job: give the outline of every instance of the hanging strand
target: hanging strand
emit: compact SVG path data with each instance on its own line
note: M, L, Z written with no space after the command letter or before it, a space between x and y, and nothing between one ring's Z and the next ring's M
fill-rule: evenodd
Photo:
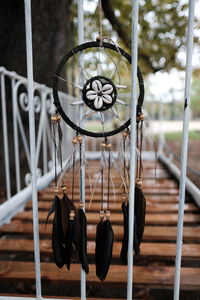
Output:
M103 211L103 206L104 192L104 179L103 178L104 174L103 169L103 165L102 163L101 170L101 211Z
M123 174L124 180L126 183L126 156L125 158L126 152L126 139L124 136L123 141L123 150L124 154L123 167ZM124 184L124 188L123 191L125 195L126 193L125 186Z
M100 41L102 38L103 33L101 32L103 32L102 27L102 4L101 0L99 0L99 31Z
M110 176L111 162L111 150L112 146L106 139L106 148L108 152L108 172L107 177L108 175L107 181L108 179L107 192L107 203L106 218L109 219L110 217L110 178L111 174Z
M55 175L55 181L54 179L55 183L55 188L57 188L57 152L56 137L55 129L55 125L53 122L52 127L53 134L54 150L54 157L55 169L55 173L54 177Z
M75 137L72 139L72 143L74 147L72 162L72 204L74 200L74 193L75 177L75 166L76 150L76 145L78 141L77 142L77 137Z
M103 206L104 202L104 170L103 172L104 166L104 152L106 148L106 142L102 141L104 142L101 142L101 164L100 168L101 184L101 199L100 216L100 220L103 220L104 218L104 204Z
M81 175L83 162L82 159L82 147L83 137L80 135L77 136L77 140L79 143L79 172L80 184L80 188L82 187L82 177ZM79 205L80 203L80 208L83 208L84 207L84 203L82 197L82 189L80 189L80 200L79 203L80 201Z
M138 154L139 148L139 120L137 120L136 123L136 146L137 150L136 161L136 178L139 178L139 161L138 157L139 153Z
M58 193L58 189L57 174L57 150L56 133L56 129L55 127L58 122L58 117L56 114L51 117L52 129L52 135L54 147L54 158L55 168L55 172L54 177L55 175L54 182L54 191L56 195Z
M141 176L142 178L142 168L143 170L142 161L142 151L143 135L143 120L141 120L140 133L140 152L139 156L140 154L139 167L139 178L142 179Z

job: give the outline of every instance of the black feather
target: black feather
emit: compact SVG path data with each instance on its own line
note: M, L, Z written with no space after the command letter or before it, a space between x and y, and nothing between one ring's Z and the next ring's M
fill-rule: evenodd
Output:
M60 268L65 264L65 256L64 237L62 223L61 203L60 198L59 200L58 196L55 196L55 212L53 221L52 236L52 242L53 256L55 264Z
M79 209L78 212L80 224L80 249L79 256L82 268L88 275L89 271L88 261L87 254L87 220L84 211L81 209Z
M123 263L126 264L127 264L127 260L128 244L128 204L125 203L127 202L122 202L121 209L122 207L123 217L123 226L124 232L123 237L122 246L120 254L120 258Z
M142 240L145 224L146 205L146 201L142 190L140 187L136 186L135 189L135 220L134 224L135 228L134 233L135 231L134 246L135 254L139 254L140 252L140 244Z
M109 220L103 221L105 222L100 221L98 225L97 224L96 239L95 259L96 261L96 274L98 278L102 281L106 278L108 272L112 257L112 253L114 237L113 229Z

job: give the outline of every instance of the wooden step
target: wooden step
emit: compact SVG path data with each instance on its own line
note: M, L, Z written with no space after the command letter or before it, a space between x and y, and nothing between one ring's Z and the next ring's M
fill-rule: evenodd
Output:
M144 240L159 240L163 241L168 240L172 240L172 241L176 240L177 229L176 226L146 226L144 232ZM29 235L33 236L33 229L32 224L19 223L19 221L13 222L12 223L3 225L0 229L0 234L4 235L13 234ZM186 241L200 242L200 227L198 226L194 227L190 227L184 226L183 239ZM122 240L123 235L123 231L122 226L118 225L113 225L113 228L116 240ZM50 223L45 229L45 224L40 224L39 228L40 230L40 234L50 236L52 230L52 226ZM88 239L94 239L96 234L96 225L87 225Z
M178 215L173 213L162 215L164 214L153 214L147 213L145 219L145 224L148 225L177 225ZM27 222L32 222L32 211L25 211L17 214L13 219L14 220L19 220ZM200 223L200 214L185 214L184 217L184 222L185 224L192 223ZM85 215L87 215L87 220L88 224L97 224L99 221L99 214L97 213L89 212ZM114 224L123 224L123 217L122 213L111 213L111 215L110 219L113 225ZM39 222L41 223L45 223L46 221L47 216L47 212L39 212ZM53 214L49 217L49 222L52 222L53 218Z
M173 213L178 212L178 204L173 204L175 203L170 204L166 203L162 203L162 205L157 203L149 203L147 200L147 213ZM190 212L196 212L200 211L198 207L195 204L191 203L186 203L184 207L185 212L189 213ZM39 210L45 211L49 210L52 204L49 200L49 202L45 201L40 201L39 200L38 205ZM122 211L121 207L121 203L115 202L117 203L111 203L110 206L110 210L113 212L120 212ZM91 212L99 212L100 204L95 202L91 204L91 206L87 209ZM26 206L25 210L31 210L32 208L32 201L29 201ZM86 209L86 211L88 206L87 204Z
M21 298L27 299L32 298L36 299L35 298L35 295L21 294L1 294L0 292L0 296L9 297L17 297L16 300L20 297ZM48 298L49 299L62 299L67 300L65 299L76 300L81 300L81 298L79 297L65 296L61 297L63 296L52 296L42 295L42 299ZM87 297L87 300L124 300L126 299L117 298L113 299L115 298L98 298L100 297L93 298ZM134 300L139 300L139 298L135 298L134 296Z
M178 195L173 195L158 194L154 195L148 194L150 195L145 194L145 198L147 202L158 203L178 203ZM45 201L52 201L54 197L52 193L42 193L44 194L39 194L39 202L40 200ZM112 196L114 195L112 193L110 196L110 202L113 203L117 202L121 203L122 200L120 196L116 197ZM100 202L101 198L100 194L98 195L94 195L94 197L92 199L92 203L96 202ZM87 193L86 196L86 202L90 202L91 198L91 193ZM79 194L75 194L74 196L74 200L76 201L80 201L80 198ZM62 196L62 195L60 192L59 195L60 199ZM71 194L68 194L69 197L71 197Z
M17 299L16 300L20 297L21 298L27 299L32 298L36 299L35 298L35 295L21 294L1 294L0 292L0 296L9 297L17 297ZM62 299L67 300L65 299L76 300L81 300L80 297L65 296L61 297L63 296L52 296L42 295L42 299L48 298L49 299L56 299L54 298L58 299ZM93 298L87 297L87 300L124 300L126 299L121 299L117 298L113 299L114 298L98 298L100 297ZM139 300L139 298L134 298L134 300Z
M141 245L141 252L138 258L147 257L157 257L165 259L174 259L176 252L176 243L153 243L143 242ZM0 253L24 253L28 252L33 254L34 248L33 240L21 239L11 239L5 238L7 239L0 239ZM183 249L182 260L193 260L200 259L200 244L184 244ZM52 254L51 240L40 240L40 252L46 254ZM115 242L113 249L113 258L119 258L122 245L121 242ZM89 256L94 256L95 248L95 241L88 241L87 250Z
M134 282L135 286L142 287L148 286L148 288L157 288L166 289L173 287L174 275L174 267L156 266L134 266ZM6 281L14 281L35 282L35 276L34 263L30 262L4 262L0 262L0 280L1 284ZM64 283L67 284L78 283L80 280L80 265L76 264L71 265L70 271L67 271L65 267L59 269L52 263L41 263L41 277L43 281L51 282L54 284L60 284ZM97 285L108 286L110 285L119 287L127 284L127 266L112 265L109 270L106 280L102 283L96 276L95 265L90 265L90 271L87 277L87 283L94 286ZM192 290L199 290L200 282L200 268L188 268L181 268L181 289Z
M143 187L142 189L145 195L151 194L152 195L178 195L179 193L178 189L176 188L162 188L162 189L154 187ZM112 187L111 186L110 194L113 195L120 196L122 195L122 191L115 190L115 192L114 193ZM94 195L96 195L100 196L101 194L101 190L100 188L96 188L94 192ZM79 196L80 191L77 187L74 191L75 196L77 193ZM44 190L44 193L51 193L52 195L52 189L48 189ZM91 193L93 193L93 191L90 191L86 190L86 196L91 196ZM67 192L70 196L71 193L71 187L67 188ZM105 189L104 194L106 197L107 193L107 189ZM60 192L59 195L62 195Z
M148 186L167 187L173 188L176 187L177 189L178 185L178 184L176 180L172 178L172 179L159 178L155 179L148 179L148 178L143 180L143 184L144 186ZM96 181L93 177L90 179L89 180L86 176L85 182L85 186L86 188L90 188L90 185L91 181L95 183ZM113 178L113 182L121 185L122 183L122 182L121 178L117 176L118 177ZM73 179L69 178L68 179L66 182L69 186L72 184L72 180ZM75 187L79 187L79 181L77 177L77 181L74 182ZM50 190L54 188L54 182L52 182L49 186ZM99 181L100 182L101 182L100 178Z

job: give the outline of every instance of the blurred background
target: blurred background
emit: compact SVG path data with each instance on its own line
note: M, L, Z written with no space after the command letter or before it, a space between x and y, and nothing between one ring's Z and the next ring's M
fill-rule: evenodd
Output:
M187 1L183 0L152 0L146 1L140 0L139 31L139 66L144 77L145 87L145 100L144 105L146 124L151 127L151 137L155 143L162 136L165 151L174 157L178 165L180 160L180 153L182 122L184 104L185 54L187 16L188 12ZM77 25L78 21L77 14L77 0L62 0L58 1L52 0L33 0L32 6L33 47L34 63L34 80L45 85L52 87L53 76L58 63L65 53L78 44ZM2 0L0 14L0 30L1 34L0 45L0 64L10 71L14 71L21 75L26 77L25 29L24 20L24 13L23 0ZM189 177L200 187L200 103L200 2L196 6L196 17L194 35L194 45L193 74L191 94L191 119L190 123L188 173ZM131 43L131 6L129 0L102 0L102 18L103 35L108 36L118 45L130 53ZM99 18L100 12L97 0L84 0L85 24L85 41L96 40L100 29ZM72 66L66 73L66 77L73 81L77 73L77 68ZM76 97L76 91L68 84L65 91ZM8 105L8 130L12 131L11 121L9 126L9 119L13 113ZM2 131L0 132L0 139L2 142ZM1 174L3 183L3 168ZM1 152L1 162L3 157Z

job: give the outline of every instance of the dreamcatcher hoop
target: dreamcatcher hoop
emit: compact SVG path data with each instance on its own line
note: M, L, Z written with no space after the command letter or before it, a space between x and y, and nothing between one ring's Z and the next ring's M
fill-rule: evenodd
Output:
M54 104L57 108L57 112L61 115L64 121L73 129L78 133L84 135L97 138L112 136L128 128L131 122L130 118L120 126L112 131L98 132L93 132L83 129L73 122L71 120L66 114L63 109L61 103L59 96L58 87L58 80L64 66L71 57L80 52L87 49L92 48L98 48L98 47L112 50L119 53L131 64L131 56L125 51L119 47L113 44L105 42L99 41L94 41L90 42L84 43L74 48L65 55L60 62L54 75L53 86L53 90ZM137 108L137 115L140 115L142 111L142 107L144 98L144 86L142 74L138 66L137 70L137 74L139 86L139 94Z

